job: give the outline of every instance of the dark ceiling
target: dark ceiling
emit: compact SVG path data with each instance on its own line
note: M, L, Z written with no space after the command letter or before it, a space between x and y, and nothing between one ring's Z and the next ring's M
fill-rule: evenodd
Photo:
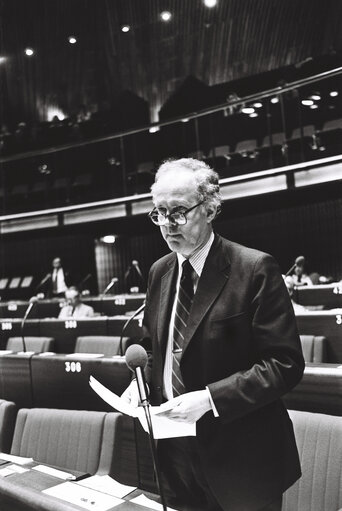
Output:
M82 104L94 110L110 108L121 91L129 90L147 100L150 106L151 120L156 122L159 109L189 75L195 76L206 84L212 85L230 81L301 62L327 54L342 51L342 1L335 0L219 0L214 8L205 7L202 0L1 0L0 5L0 55L6 59L0 65L1 94L0 113L2 123L36 120L46 120L49 107L60 108L66 116L74 115ZM169 22L160 21L160 12L168 9L173 15ZM36 51L32 57L27 57L23 51L28 45ZM123 33L119 28L125 22L132 27L128 33ZM77 37L77 43L72 45L67 41L70 35Z

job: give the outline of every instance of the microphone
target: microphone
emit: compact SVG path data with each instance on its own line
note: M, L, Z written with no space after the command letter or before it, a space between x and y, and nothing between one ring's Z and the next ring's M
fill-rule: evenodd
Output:
M128 367L131 371L135 373L137 383L139 392L140 400L144 407L149 405L148 394L146 382L144 372L145 366L146 368L148 358L146 350L142 346L137 344L133 344L127 348L125 356L126 363Z
M36 287L36 291L42 287L51 277L51 273L47 273L45 276L39 283Z
M78 285L77 287L81 290L83 285L92 277L92 274L90 273L88 273L81 281Z
M140 269L139 264L137 260L132 260L132 266L135 267L136 270L138 274L141 278L142 280L143 276L142 278L142 273Z
M126 329L132 320L143 310L144 310L146 304L145 301L144 302L133 314L133 315L128 318L123 327L121 333L119 345L119 351L121 356L123 356L123 349L122 345L123 339L123 335Z
M295 261L295 262L288 271L285 275L286 276L287 276L291 275L297 266L303 266L305 262L305 257L303 256L298 256Z
M117 281L118 283L118 278L114 277L115 278L112 278L108 285L106 287L102 294L102 296L106 294L114 285Z
M29 304L26 310L21 323L21 334L23 347L23 351L26 352L26 345L24 335L24 329L25 323L31 311L35 305L38 301L38 297L36 296L32 296L29 301Z
M150 404L147 395L147 387L144 373L144 369L146 366L148 358L146 350L140 345L134 344L127 349L125 357L126 363L129 369L135 373L137 383L139 392L140 400L143 406L148 427L151 452L156 477L156 481L160 496L163 509L163 511L167 511L166 503L163 488L161 482L159 463L156 447L154 439L153 428L150 411Z

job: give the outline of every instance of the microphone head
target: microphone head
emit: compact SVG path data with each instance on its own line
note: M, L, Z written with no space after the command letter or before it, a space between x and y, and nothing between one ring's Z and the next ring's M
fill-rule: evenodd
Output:
M118 281L118 278L117 277L113 277L111 280L111 283L114 283Z
M298 256L295 261L295 264L298 266L303 266L305 262L305 257L303 256Z
M146 366L148 358L146 350L142 346L137 344L133 344L127 348L125 355L126 365L133 371L138 367L144 369Z
M30 303L34 303L38 302L38 297L36 296L32 296L29 301Z

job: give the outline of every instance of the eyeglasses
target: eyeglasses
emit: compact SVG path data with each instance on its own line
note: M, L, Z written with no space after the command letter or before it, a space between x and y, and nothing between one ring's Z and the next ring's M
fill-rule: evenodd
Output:
M185 225L187 222L187 214L194 209L203 203L205 201L202 201L189 208L185 210L181 210L175 211L169 214L166 214L156 208L153 209L148 215L151 220L155 225L160 226L164 226L168 220L171 225Z

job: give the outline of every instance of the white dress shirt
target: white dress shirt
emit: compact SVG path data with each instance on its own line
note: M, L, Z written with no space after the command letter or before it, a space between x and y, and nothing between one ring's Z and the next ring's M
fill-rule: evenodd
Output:
M164 397L168 400L173 398L172 381L172 369L173 357L172 353L173 349L173 336L174 322L177 302L181 276L182 269L182 265L186 258L180 254L177 253L178 265L178 273L176 285L176 291L169 324L168 337L165 359L163 377L163 391ZM203 270L204 265L214 239L214 233L212 232L206 244L193 254L189 259L189 261L193 269L193 279L194 293L196 293L198 282ZM212 399L209 389L206 386L212 408L215 416L218 416L217 411Z

